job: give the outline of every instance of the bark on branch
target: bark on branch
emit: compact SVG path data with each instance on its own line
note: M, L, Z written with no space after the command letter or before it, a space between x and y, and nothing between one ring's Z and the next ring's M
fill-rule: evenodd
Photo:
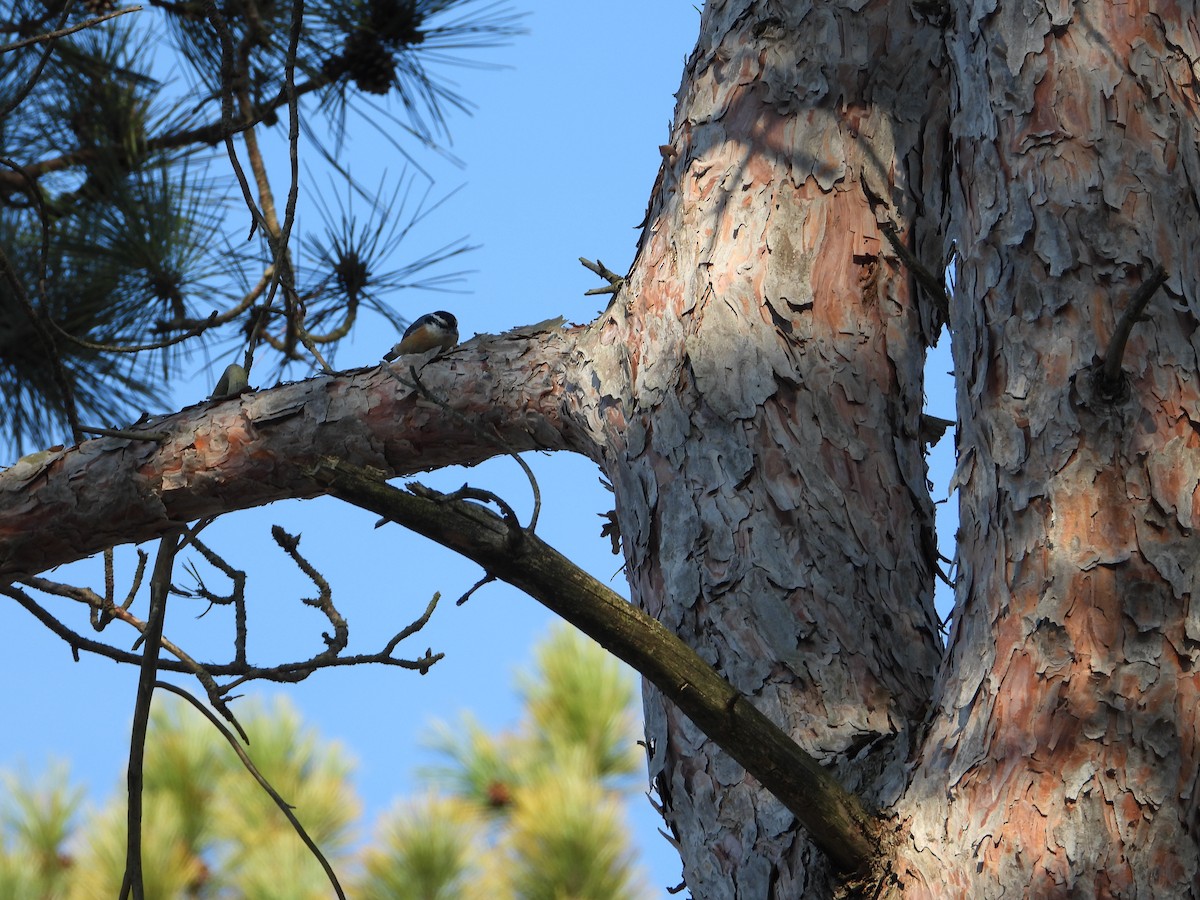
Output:
M786 805L840 870L850 873L864 868L877 852L871 819L855 796L845 790L825 769L712 669L699 655L652 617L639 610L529 532L514 530L499 516L482 507L425 491L421 497L386 484L380 477L336 459L325 458L313 470L313 476L331 495L393 520L479 563L492 575L521 589L588 635L651 681L717 744Z
M453 417L379 366L315 378L222 401L207 401L166 416L145 419L125 430L167 436L161 443L110 436L35 454L0 472L0 582L18 580L117 545L155 539L186 522L290 498L310 498L323 492L309 474L321 456L332 455L397 476L454 464L474 465L500 452L488 433L513 450L569 449L562 405L568 354L574 350L576 333L550 326L479 338L421 367L422 384L464 418Z

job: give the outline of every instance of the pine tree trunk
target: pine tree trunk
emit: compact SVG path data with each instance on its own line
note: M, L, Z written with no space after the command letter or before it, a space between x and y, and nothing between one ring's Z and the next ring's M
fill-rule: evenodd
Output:
M963 3L952 42L956 168L953 210L960 257L952 321L960 419L961 538L956 621L935 715L914 784L899 808L912 818L912 838L900 867L907 897L1195 897L1200 890L1196 827L1200 695L1194 670L1200 645L1200 555L1194 529L1200 522L1200 396L1196 245L1200 237L1196 6L1152 3L1030 6ZM1105 357L1120 314L1158 264L1170 275L1134 329L1122 361L1126 379L1111 398L1096 384L1093 363Z
M908 241L920 227L937 247L936 220L918 222L919 200L941 173L924 169L925 149L945 139L930 96L942 96L934 58L938 36L894 4L830 4L808 9L745 0L708 6L698 47L688 62L672 135L628 288L593 326L594 349L586 353L606 400L595 432L613 485L634 600L683 637L763 710L872 803L890 804L903 788L914 725L923 718L942 650L931 600L935 546L919 429L925 344L936 323L932 305L922 308L880 225L891 222ZM644 701L652 774L683 856L688 889L703 899L826 896L832 887L826 865L790 814L648 686Z

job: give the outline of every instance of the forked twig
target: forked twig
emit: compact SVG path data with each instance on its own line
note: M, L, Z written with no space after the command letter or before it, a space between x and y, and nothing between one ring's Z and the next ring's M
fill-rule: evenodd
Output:
M584 296L590 296L610 294L615 296L625 284L625 278L613 272L603 265L598 259L594 262L579 256L579 261L584 267L608 281L608 286L590 289L584 292Z
M527 530L534 533L540 515L541 503L540 489L531 468L512 447L496 435L490 434L436 396L422 383L415 366L410 366L410 374L413 379L412 383L407 382L386 365L383 369L392 377L407 388L415 390L423 397L438 406L476 434L514 459L521 468L530 484L533 497L533 508Z
M300 536L291 535L278 525L273 525L271 531L273 539L292 559L300 570L312 581L319 591L318 598L302 598L303 603L321 611L333 627L333 634L323 633L323 638L326 644L326 650L312 658L314 663L336 657L348 645L348 626L346 620L334 606L332 600L332 593L328 581L298 551Z

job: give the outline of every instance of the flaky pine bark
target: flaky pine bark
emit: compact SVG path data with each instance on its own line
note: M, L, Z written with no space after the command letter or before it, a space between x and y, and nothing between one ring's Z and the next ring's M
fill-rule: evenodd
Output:
M728 2L706 7L700 43L687 65L672 135L628 288L594 326L599 347L590 360L601 379L603 419L593 426L614 486L633 598L677 633L763 710L873 803L893 803L905 782L904 763L928 699L941 649L931 600L935 547L919 432L925 340L934 314L921 310L879 224L932 229L936 208L917 224L918 198L937 195L922 158L939 140L937 35L897 4ZM650 687L644 705L652 770L669 824L681 844L687 885L698 898L822 896L830 890L826 866L789 814Z
M960 250L959 289L952 316L960 419L961 544L956 618L949 661L919 773L899 809L913 819L903 897L1196 897L1200 890L1197 820L1200 720L1196 664L1200 641L1199 551L1194 530L1200 522L1200 402L1197 243L1200 239L1196 3L1090 1L1037 6L963 2L954 35L955 235ZM1170 275L1123 354L1126 387L1110 402L1091 375L1130 296L1160 263Z
M112 545L155 539L181 523L289 498L313 497L324 491L312 474L322 457L331 456L393 476L420 472L456 463L469 465L496 455L498 445L514 450L571 448L570 434L562 422L561 399L566 356L576 341L557 321L512 332L502 337L486 336L431 366L427 358L405 357L393 365L321 377L228 400L205 402L168 416L142 421L128 429L137 434L165 436L162 441L107 437L31 455L0 473L0 580L9 581L90 555ZM454 397L456 417L427 397ZM413 382L413 364L419 368L420 386Z

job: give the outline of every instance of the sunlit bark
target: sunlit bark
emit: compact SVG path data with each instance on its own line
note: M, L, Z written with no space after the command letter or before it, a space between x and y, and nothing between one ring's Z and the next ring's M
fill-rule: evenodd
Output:
M130 431L164 440L105 437L32 455L0 473L0 580L34 574L114 545L154 539L180 523L290 498L315 496L323 491L311 474L321 456L334 456L396 477L456 463L470 465L497 454L499 446L514 450L570 448L561 413L564 359L576 336L554 321L499 337L484 335L442 358L404 357L390 365L312 379L223 401L210 401L130 426ZM452 412L428 397L444 402L453 397ZM413 380L412 367L418 368L419 387Z
M957 618L935 717L916 780L900 809L913 817L904 897L1195 897L1200 884L1196 837L1200 622L1197 600L1200 439L1196 245L1200 237L1196 6L1141 1L1128 4L1068 3L1035 8L964 2L953 39L956 155L953 214L961 261L952 317L960 419L961 536ZM1131 294L1159 263L1170 275L1123 354L1128 392L1111 402L1099 395L1091 375Z
M687 64L675 124L627 292L593 325L604 418L595 425L614 488L633 598L693 646L763 710L871 801L888 805L903 787L910 740L924 713L941 650L932 607L932 513L918 433L925 342L934 314L920 308L879 224L924 228L936 247L934 208L918 223L917 198L938 195L924 180L923 155L942 138L929 100L939 95L936 34L896 4L798 6L753 2L709 4L699 45ZM649 687L644 701L652 769L672 829L682 845L688 887L698 898L820 896L829 891L826 868L790 815Z

